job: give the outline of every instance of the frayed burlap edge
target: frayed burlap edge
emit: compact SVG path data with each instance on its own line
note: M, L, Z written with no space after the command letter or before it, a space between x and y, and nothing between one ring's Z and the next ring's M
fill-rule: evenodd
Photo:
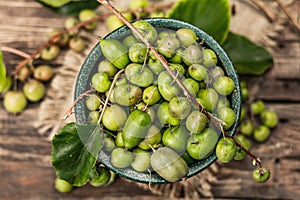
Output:
M85 58L92 47L96 44L99 37L98 35L105 35L107 30L102 28L106 25L102 25L94 32L99 34L88 34L84 35L90 40L90 45L84 53L80 54L71 51L67 51L62 57L62 66L55 69L56 73L47 91L47 95L40 105L37 111L38 119L34 124L38 132L50 141L52 137L64 123L75 120L73 115L66 121L62 122L61 120L66 111L73 102L73 90L77 74ZM272 52L272 48L277 45L276 39L280 36L280 32L284 29L288 19L276 3L272 0L264 0L264 2L276 17L276 21L271 23L265 16L258 7L254 5L248 0L230 0L230 2L236 6L236 13L231 19L231 23L230 30L235 33L243 35L247 37L252 41L266 48ZM216 175L220 166L217 161L207 169L193 177L176 183L157 185L151 185L139 183L135 183L140 187L147 190L151 189L152 193L170 198L199 199L208 197L213 199L212 184L217 181ZM287 0L284 3L289 6L295 0Z
M164 196L171 199L177 198L186 199L199 199L202 197L209 198L213 198L213 194L211 188L212 187L210 183L214 182L217 180L216 175L218 172L218 163L213 163L210 167L203 171L201 173L186 180L183 180L179 182L174 183L162 184L153 184L155 185L140 183L136 183L138 186L146 190L150 190L153 193L157 195Z

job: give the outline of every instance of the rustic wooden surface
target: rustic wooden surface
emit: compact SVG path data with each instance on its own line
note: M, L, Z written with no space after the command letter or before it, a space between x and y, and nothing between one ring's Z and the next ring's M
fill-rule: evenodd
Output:
M280 118L280 123L266 143L253 146L252 150L255 154L260 155L265 165L271 168L272 174L271 179L265 184L254 183L251 179L252 166L249 159L239 162L232 162L226 165L221 165L218 174L216 174L217 180L211 183L213 193L216 199L299 199L300 193L300 80L300 38L298 33L287 24L285 29L277 39L279 44L271 49L275 59L274 67L262 77L252 77L250 85L258 88L256 97L265 101L268 107L276 111ZM109 187L101 188L93 188L88 185L78 189L74 189L70 194L59 194L53 187L55 175L50 163L51 143L42 135L38 134L32 123L37 119L36 110L40 108L38 104L30 105L28 109L20 115L14 116L5 112L1 101L0 115L0 199L118 199L165 199L167 198L152 195L150 191L140 189L134 184L119 179ZM62 27L65 18L49 11L34 1L28 0L0 0L0 45L12 47L29 53L34 51L42 42L46 41L49 32L54 28ZM5 53L5 61L10 70L20 61L20 57ZM300 1L295 1L291 11L297 17L299 22ZM59 58L55 63L59 66L61 64Z

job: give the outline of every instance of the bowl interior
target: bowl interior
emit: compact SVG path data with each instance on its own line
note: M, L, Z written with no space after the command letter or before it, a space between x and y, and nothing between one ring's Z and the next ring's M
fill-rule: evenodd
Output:
M182 28L188 28L194 30L199 38L205 41L203 45L214 50L219 60L219 62L225 71L226 75L233 79L235 83L236 89L234 93L230 97L231 106L237 116L234 124L228 131L229 135L233 135L237 127L240 116L241 102L241 96L238 76L231 61L225 52L215 40L205 32L194 26L184 22L172 19L164 19L158 18L156 19L147 19L147 21L155 27L171 29L176 30ZM84 92L90 88L90 83L91 77L97 70L98 64L104 57L102 54L99 43L92 49L92 50L84 62L78 74L75 87L74 95L74 99L76 99ZM147 172L142 173L134 171L133 169L129 168L122 169L113 167L110 162L110 156L104 152L102 150L99 154L99 158L103 164L120 176L134 181L146 183L166 183L166 181L157 174L153 172L151 175ZM189 165L189 170L187 176L188 177L195 175L208 167L217 159L214 151L211 155L206 158ZM84 101L81 101L75 105L75 116L78 123L87 124L88 114L85 107ZM107 35L105 38L111 38L115 39L122 38L131 33L128 27L124 26Z

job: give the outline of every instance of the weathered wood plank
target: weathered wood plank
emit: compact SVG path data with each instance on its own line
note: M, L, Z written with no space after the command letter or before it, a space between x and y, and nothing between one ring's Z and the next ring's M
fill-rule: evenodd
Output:
M20 197L23 199L57 199L61 198L74 199L82 199L86 198L90 199L107 198L111 197L114 198L118 197L119 198L125 197L125 199L130 196L134 196L142 198L148 196L149 199L151 199L151 193L140 189L134 184L129 184L120 179L120 180L113 183L110 187L100 188L95 188L88 185L84 187L75 189L69 194L61 194L54 189L54 179L53 181L54 174L53 170L49 166L34 164L36 165L32 165L32 163L29 159L28 161L23 161L21 165L16 162L12 162L8 161L0 164L1 169L0 172L2 179L0 184L1 190L0 198L17 199ZM153 199L157 199L152 194Z
M291 78L293 79L288 79L288 81L284 79L280 79L270 78L266 79L265 77L252 77L249 79L241 77L242 80L247 80L247 83L250 94L249 93L250 97L254 97L254 99L259 99L264 100L268 102L281 102L290 103L294 102L295 103L300 102L300 95L297 91L296 93L294 89L300 87L300 79L298 80Z
M295 79L299 81L300 79L300 37L295 37L294 35L294 38L286 38L282 40L285 41L284 45L280 46L276 49L273 50L274 60L274 67L275 68L270 71L269 72L269 76L274 78L281 79Z

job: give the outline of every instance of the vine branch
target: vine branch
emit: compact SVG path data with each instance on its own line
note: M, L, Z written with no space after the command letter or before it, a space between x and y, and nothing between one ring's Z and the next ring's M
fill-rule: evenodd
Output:
M19 56L25 58L29 58L30 56L30 55L24 52L17 49L5 46L1 46L0 49L2 51L11 53Z
M219 126L219 122L215 119L215 117L205 110L191 94L181 81L179 80L171 69L164 57L160 55L147 39L121 14L115 7L110 4L108 0L99 0L97 1L103 5L115 15L137 36L150 50L157 58L162 64L166 70L172 77L183 91L185 96L195 105L197 106L200 111L204 113L213 124L215 127L220 128ZM235 140L228 132L224 131L224 134L228 137L232 138L238 147L239 147L244 151L246 152L248 156L252 158L255 162L257 164L261 167L262 167L262 165L260 159L253 154L251 153Z
M76 104L84 98L84 97L93 92L95 92L95 90L94 89L90 89L86 91L79 96L74 102L67 110L64 115L62 119L64 121L71 115L73 111L72 111Z
M270 22L274 22L276 18L275 17L268 7L260 0L251 0L253 3L263 11L269 20Z
M294 27L296 28L299 33L300 31L300 25L297 21L293 16L289 9L283 4L281 0L276 0L277 3L281 9L282 9L289 19Z
M18 73L19 70L23 67L29 62L40 54L40 52L53 42L56 39L64 34L69 32L72 31L77 30L92 22L99 20L101 20L111 15L109 14L103 14L105 15L97 16L96 16L90 19L77 24L73 27L61 31L51 37L45 42L38 47L36 51L35 51L29 56L18 64L16 67L14 72L13 73L14 75Z
M20 62L15 68L13 75L16 75L22 67L23 67L29 62L40 54L41 51L51 44L54 40L63 35L69 32L77 30L84 27L86 25L91 23L95 21L99 21L105 19L110 16L114 14L110 13L105 13L107 14L98 15L88 20L81 22L74 26L68 29L63 30L59 32L51 37L45 42L38 47L36 51L29 55L28 54L23 56L25 59ZM170 4L160 5L154 6L141 9L135 9L123 11L122 13L134 13L138 11L152 12L156 10L163 9L167 9L171 7L175 3L168 3Z

